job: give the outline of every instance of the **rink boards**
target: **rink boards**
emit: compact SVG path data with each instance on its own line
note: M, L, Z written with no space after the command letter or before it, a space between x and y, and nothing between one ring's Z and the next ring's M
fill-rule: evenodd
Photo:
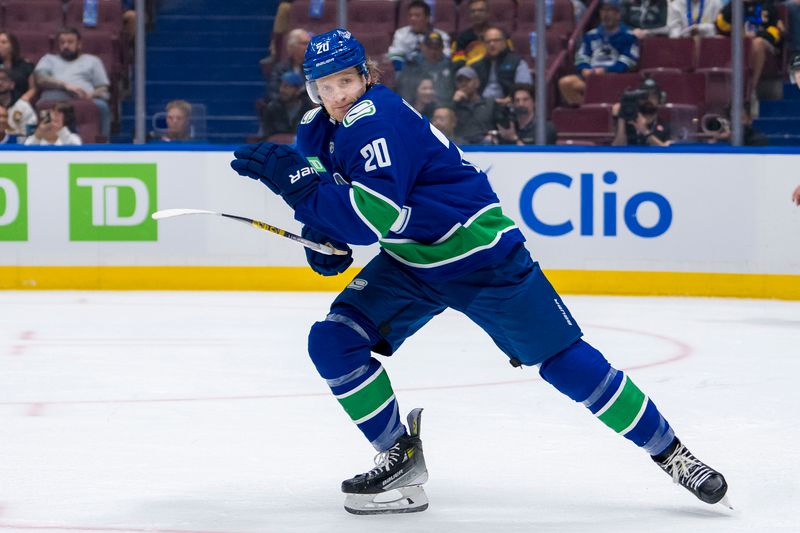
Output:
M736 296L800 299L800 208L791 204L791 192L800 182L800 153L768 151L621 151L609 149L518 149L466 151L465 160L486 170L507 214L513 218L528 239L528 247L561 292L591 294L651 294ZM237 290L340 290L357 271L333 279L320 277L307 268L302 248L287 240L217 217L189 216L155 222L148 216L158 208L200 208L252 217L297 233L301 229L288 208L263 185L236 175L229 167L230 151L201 147L189 151L141 149L26 150L0 151L0 289L214 289ZM375 246L355 249L356 265L363 265L376 251Z

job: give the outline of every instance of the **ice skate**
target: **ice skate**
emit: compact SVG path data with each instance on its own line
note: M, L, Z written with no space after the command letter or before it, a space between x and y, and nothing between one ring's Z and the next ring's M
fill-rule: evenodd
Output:
M422 409L418 408L411 411L407 417L409 434L400 437L393 447L386 451L378 454L375 459L376 466L371 470L342 482L342 490L346 495L344 506L348 512L359 515L405 513L424 511L428 506L428 499L422 486L428 478L420 437L420 420Z
M713 504L720 503L732 509L727 499L726 494L728 486L722 474L716 471L696 458L679 440L675 438L675 443L663 454L666 458L661 459L653 457L654 461L668 474L672 477L674 482L681 485L694 494L697 498L706 503Z

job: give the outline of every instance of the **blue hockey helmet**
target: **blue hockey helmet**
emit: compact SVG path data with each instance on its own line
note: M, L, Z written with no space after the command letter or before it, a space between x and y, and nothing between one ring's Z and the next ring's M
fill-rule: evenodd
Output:
M316 103L321 103L316 88L316 80L354 66L363 75L367 76L366 56L364 47L350 32L344 29L339 28L334 30L315 36L310 41L305 53L303 68L309 96Z

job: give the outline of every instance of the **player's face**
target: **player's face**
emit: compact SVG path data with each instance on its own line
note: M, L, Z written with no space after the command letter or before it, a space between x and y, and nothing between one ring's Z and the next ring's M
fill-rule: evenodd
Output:
M366 91L367 81L355 68L350 68L316 80L317 91L324 107L331 117L340 122L351 107Z

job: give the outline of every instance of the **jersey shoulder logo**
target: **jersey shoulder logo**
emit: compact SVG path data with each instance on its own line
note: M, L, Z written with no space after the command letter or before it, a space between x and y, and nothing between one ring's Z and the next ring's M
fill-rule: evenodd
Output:
M319 107L317 107L305 113L301 120L301 124L307 124L311 122L320 111L323 108Z
M358 103L350 109L343 119L343 123L344 127L350 127L358 120L362 118L376 114L376 108L372 100L365 100Z

